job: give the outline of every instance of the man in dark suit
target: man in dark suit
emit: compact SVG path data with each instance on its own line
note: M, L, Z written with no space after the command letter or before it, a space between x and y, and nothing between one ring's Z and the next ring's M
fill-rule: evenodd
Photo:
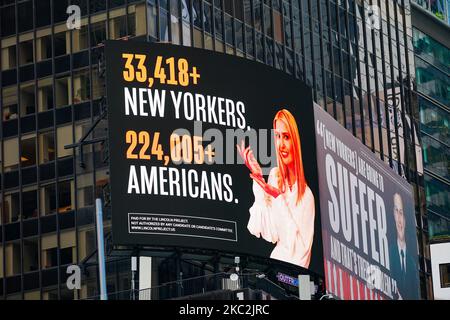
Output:
M417 252L413 252L408 244L406 236L407 225L403 209L403 201L399 193L394 193L394 216L397 238L390 248L391 272L392 277L397 281L397 292L394 292L394 298L399 299L406 299L415 298L418 291L418 283L417 278L418 274L417 267ZM407 230L415 235L415 230Z

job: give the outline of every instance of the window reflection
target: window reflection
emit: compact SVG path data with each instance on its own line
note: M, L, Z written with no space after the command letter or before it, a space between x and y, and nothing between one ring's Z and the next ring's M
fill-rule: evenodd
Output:
M450 82L449 77L431 65L427 63L419 58L416 58L416 75L417 87L418 91L435 99L443 104L447 106L450 105Z
M448 196L450 193L450 186L431 177L425 174L425 190L427 202L427 208L435 212L439 213L445 216L450 217L450 197Z
M450 140L450 113L441 108L436 106L432 103L425 99L419 96L420 117L421 127L421 131L422 131L434 137L434 138L446 143Z
M424 135L422 138L423 146L423 155L425 163L427 169L438 175L450 180L450 148L441 143L434 139L428 136Z
M413 35L414 53L419 56L426 61L442 69L448 73L450 73L450 50L426 34L414 28L413 31Z

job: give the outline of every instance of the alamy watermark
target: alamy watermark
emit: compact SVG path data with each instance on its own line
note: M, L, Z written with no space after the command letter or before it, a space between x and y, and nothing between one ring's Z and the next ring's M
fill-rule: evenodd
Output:
M78 31L81 27L81 10L79 6L77 5L70 5L69 7L68 5L66 12L69 16L66 22L66 25L69 30L78 29Z
M77 265L71 265L67 267L66 273L71 275L67 278L66 285L69 290L73 290L77 289L77 290L81 289L81 270L79 266Z
M209 162L205 160L205 164L243 164L244 160L239 154L237 147L243 140L246 146L250 146L254 156L258 161L261 166L262 174L267 176L270 172L271 168L277 165L276 149L274 133L274 129L261 129L247 128L247 130L229 128L222 130L215 128L210 128L203 131L202 121L194 121L194 129L192 133L188 129L182 128L178 128L172 132L179 136L189 135L201 137L203 142L210 145L214 153L213 161ZM171 160L176 165L182 164L186 162L182 157L179 161Z

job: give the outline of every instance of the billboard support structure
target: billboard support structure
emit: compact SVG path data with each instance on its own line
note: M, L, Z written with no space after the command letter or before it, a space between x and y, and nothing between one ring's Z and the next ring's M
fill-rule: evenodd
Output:
M177 277L177 289L178 297L181 297L183 294L183 281L182 262L181 255L179 251L177 249L176 254L176 259Z
M299 300L311 300L311 292L310 275L298 275L298 284L299 296Z
M106 278L105 259L104 246L103 223L102 201L100 198L96 198L96 216L97 238L98 256L99 272L100 290L101 294L100 296L101 300L108 300L107 295Z
M131 272L132 276L131 283L131 296L132 294L131 300L136 300L136 275L138 271L138 264L139 254L136 252L135 254L134 252L131 258Z

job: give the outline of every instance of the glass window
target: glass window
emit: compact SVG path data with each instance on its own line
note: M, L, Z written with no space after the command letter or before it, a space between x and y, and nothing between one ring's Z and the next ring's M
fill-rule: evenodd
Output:
M32 83L22 84L20 87L20 114L22 117L26 115L35 113L36 109L35 106L35 91L34 82L30 82Z
M98 170L96 173L96 197L102 197L103 195L103 191L105 187L109 182L109 178L108 171L107 169L101 169L103 170Z
M56 189L54 184L50 184L42 187L41 186L40 193L40 209L41 215L48 215L56 213Z
M41 27L52 24L51 23L51 11L50 0L38 0L40 1L35 1L36 15L36 27Z
M151 36L156 39L157 35L158 26L157 25L158 19L155 17L157 17L156 12L156 5L150 2L149 3L147 7L147 26L148 34Z
M90 100L91 95L90 94L90 89L89 70L81 70L83 71L78 71L74 73L73 84L74 96L73 103L75 104Z
M172 42L174 44L180 44L180 33L179 12L179 4L178 0L171 0L170 7L170 20L169 20L171 24Z
M271 15L271 11L270 7L264 4L263 6L264 12L263 10L264 16L264 20L265 34L270 37L272 37L272 26Z
M67 49L66 36L66 32L62 32L54 34L54 45L55 57L67 54L68 50Z
M19 29L19 32L22 32L27 31L33 28L33 4L31 0L27 0L29 1L18 3L18 17L19 21L18 25Z
M96 250L96 235L94 227L90 227L86 229L85 228L81 229L79 229L78 234L78 252L80 261L84 259Z
M182 29L183 45L190 46L191 46L190 20L191 18L190 11L187 7L185 2L183 0L182 5L181 13L182 17ZM193 18L195 18L197 13L193 11L192 10Z
M57 238L56 234L52 234L50 235L46 235L42 236L41 245L42 256L41 257L42 264L42 268L50 268L56 266L57 266L57 249L58 245Z
M3 105L2 111L3 115L2 117L4 122L5 121L12 119L17 119L18 117L17 93L17 89L16 86L12 86L3 89L2 103Z
M2 70L6 70L10 69L15 68L16 64L16 46L14 45L2 49Z
M132 13L128 14L128 35L131 36L136 36L145 35L146 33L146 27L144 23L141 21L145 21L145 12L144 10L140 10L136 13Z
M30 41L26 41L19 43L18 49L19 47L19 65L24 65L35 62L34 61L33 49L33 40L28 40Z
M430 63L448 73L450 73L450 50L429 36L414 28L413 31L413 35L414 53L419 56L426 61Z
M274 37L276 42L283 43L284 41L283 32L282 17L280 13L276 11L273 11L273 15L274 33ZM290 30L289 27L288 30Z
M235 30L236 36L235 34L236 40L236 48L240 50L240 51L244 51L244 25L242 22L236 21L235 24Z
M71 2L69 2L73 5L77 5L79 6L81 10L81 14L82 16L86 16L88 11L88 0L71 0Z
M164 9L160 8L159 23L160 37L160 41L163 42L168 42L169 40L169 31L168 24L169 18L168 11Z
M422 136L423 148L423 155L425 166L427 169L438 175L450 180L450 148L441 143L436 140L425 135Z
M4 142L4 168L5 172L14 170L18 168L19 160L19 149L18 138L14 138L10 139L5 139Z
M16 20L15 19L15 5L10 5L12 6L3 7L0 11L1 16L0 18L1 26L0 30L1 36L5 37L11 35L15 33Z
M253 3L254 9L255 29L259 31L262 31L262 24L261 5L261 0L254 0Z
M78 208L82 208L86 207L91 206L94 204L93 183L93 175L91 174L85 174L83 175L79 175L75 178L77 178L77 202Z
M82 25L79 30L75 28L72 32L72 52L76 52L87 49L88 47L88 26L86 25Z
M54 102L53 101L53 87L52 78L45 78L47 79L42 79L38 81L38 111L41 112L53 109Z
M94 13L105 10L106 8L106 1L104 0L91 0L89 1L90 5L90 10L91 14Z
M66 232L61 232L60 237L60 245L61 251L60 249L61 262L60 260L61 265L67 264L71 264L75 262L76 262L76 236L75 231L64 231Z
M446 106L450 105L450 81L449 77L436 68L417 57L416 62L416 75L417 87L418 91L435 99Z
M204 6L203 9L204 19L203 24L204 22L204 31L210 34L212 33L213 17L212 12L212 8L211 4L207 3L208 2L203 2Z
M203 27L201 9L201 2L198 0L193 0L191 4L192 4L192 11L196 13L194 14L193 15L193 22L194 26L200 29L204 28Z
M66 21L67 17L68 17L66 12L69 2L68 0L58 0L53 2L53 18L55 23L60 22Z
M14 193L9 193L5 194L5 199L3 208L4 210L3 219L4 223L8 223L15 222L19 220L20 212L20 205L19 192L12 192Z
M443 109L437 106L425 99L419 96L419 101L421 129L424 132L443 142L447 142L450 141L450 114Z
M39 164L43 164L55 160L55 148L54 133L52 130L51 132L43 133L39 135Z
M21 270L21 247L20 240L16 242L10 243L6 245L5 251L6 265L6 276L11 276L15 275L20 274Z
M60 260L61 265L72 264L74 260L74 256L73 258L74 252L74 248L72 247L68 247L70 248L62 248L60 251L60 256L61 262Z
M110 35L111 39L118 39L127 36L127 31L126 16L119 16L110 20Z
M36 56L38 62L39 61L50 59L52 56L52 46L51 35L46 35L48 36L44 36L37 39L36 48L37 46L37 52Z
M112 8L124 5L125 4L125 0L108 0L109 2L109 8Z
M23 262L24 272L28 272L37 271L39 268L39 251L38 238L35 238L31 239L24 239L23 246Z
M94 23L91 26L91 39L90 37L91 42L91 46L94 47L100 45L105 39L106 41L106 24L105 20L100 22Z
M244 5L243 0L234 0L234 14L235 18L240 20L241 21L245 20L244 19ZM249 5L248 2L247 5Z
M91 122L86 122L82 123L78 123L75 128L75 141L78 141L84 136L91 126ZM84 154L84 158L83 160L86 166L86 170L93 170L93 163L92 146L84 146L83 149ZM75 148L76 158L77 162L81 161L80 155L79 152L79 148ZM92 137L91 133L88 138Z
M102 97L105 93L105 83L104 78L100 78L98 75L98 69L94 69L92 73L92 99L98 99Z
M55 84L55 88L56 107L62 107L68 105L72 103L71 95L70 82L70 78L68 77L64 77L62 78L56 79Z
M38 202L37 200L38 194L36 189L32 189L27 191L24 190L22 193L22 215L23 219L27 219L34 218L38 217Z
M58 212L61 213L65 213L65 212L73 210L74 198L75 196L73 186L73 181L63 181L58 184Z
M57 154L58 158L59 158L72 155L72 149L65 149L64 146L68 145L73 143L73 138L72 127L73 126L69 125L68 126L60 127L57 128Z
M446 263L448 264L440 264L439 267L440 279L441 284L441 288L449 288L450 286L450 263Z
M22 167L32 166L36 164L36 137L34 136L26 136L28 137L23 136L21 142L21 163Z
M440 215L432 213L433 212L428 211L428 228L429 236L430 240L448 240L450 237L450 219Z
M431 177L425 174L425 189L427 204L427 208L432 211L443 215L450 218L450 196L449 198L450 190L450 186Z

